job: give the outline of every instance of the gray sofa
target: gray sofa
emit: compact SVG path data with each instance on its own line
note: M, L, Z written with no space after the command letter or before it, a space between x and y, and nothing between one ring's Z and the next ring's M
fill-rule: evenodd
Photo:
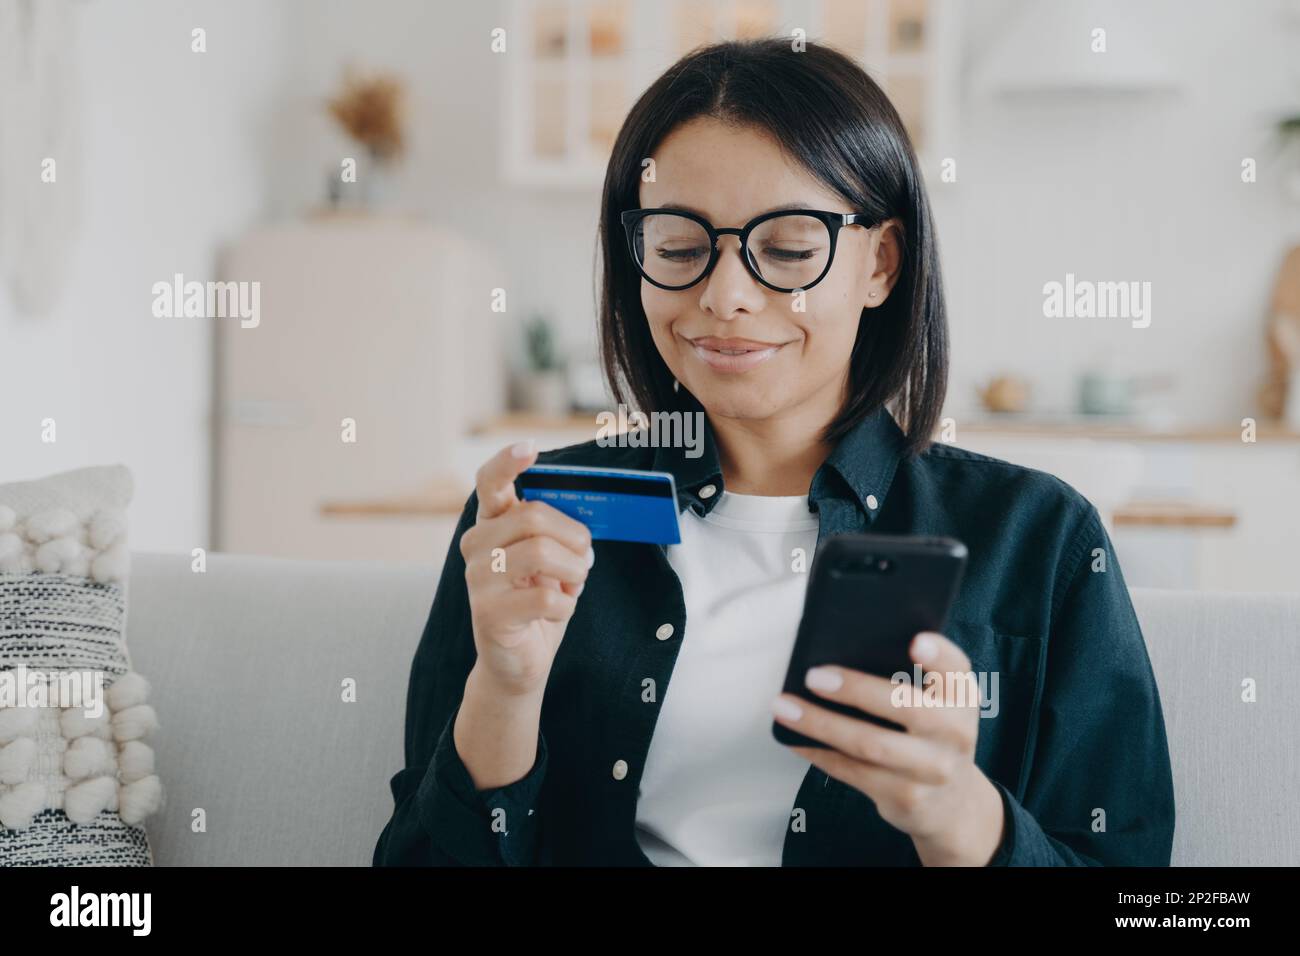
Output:
M205 573L192 573L190 555L134 554L129 596L128 642L136 669L150 679L161 726L153 740L166 797L163 809L147 825L159 865L368 865L377 836L392 811L388 780L402 765L402 734L408 669L430 605L439 569L432 565L312 562L210 554ZM1294 812L1300 787L1300 724L1291 681L1300 673L1300 594L1256 595L1139 590L1132 592L1159 682L1171 746L1177 807L1174 865L1300 864L1300 827ZM1256 681L1258 702L1242 703L1242 680ZM355 681L355 702L343 702L344 685Z

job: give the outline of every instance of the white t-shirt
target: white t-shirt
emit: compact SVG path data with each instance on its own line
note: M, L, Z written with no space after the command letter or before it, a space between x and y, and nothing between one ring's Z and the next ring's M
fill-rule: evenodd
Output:
M781 692L796 634L819 525L805 497L765 497L724 493L706 516L687 510L682 513L682 543L668 547L668 560L682 582L685 605L685 635L660 709L642 777L636 818L638 843L654 865L779 866L795 799L810 764L772 737L771 700ZM795 549L803 549L802 563L796 563Z

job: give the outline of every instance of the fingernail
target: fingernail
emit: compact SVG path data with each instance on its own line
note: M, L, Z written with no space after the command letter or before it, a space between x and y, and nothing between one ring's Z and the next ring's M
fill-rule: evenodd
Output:
M530 438L519 442L515 444L511 447L511 455L516 458L523 459L528 457L533 453L534 445L534 439Z
M926 663L934 659L938 652L939 646L935 636L929 632L923 632L918 634L914 642L913 649L914 658L921 663Z
M843 682L842 676L837 670L821 667L813 667L806 672L805 684L811 689L825 691L836 691L841 687Z
M777 716L789 720L798 720L802 715L802 708L786 697L777 697L772 703L771 708L773 713Z
M589 546L586 553L586 563L588 568L591 568L594 564L595 557L594 548Z

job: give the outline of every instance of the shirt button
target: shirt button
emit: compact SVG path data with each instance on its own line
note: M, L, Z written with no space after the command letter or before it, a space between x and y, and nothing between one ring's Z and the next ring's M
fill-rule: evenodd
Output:
M868 495L866 499L866 504L869 509L874 510L878 508L878 499L873 495Z
M702 487L701 487L698 493L700 498L707 499L712 497L717 491L716 487L712 484L708 484Z
M656 638L662 641L669 639L674 633L674 626L670 623L663 623L656 631Z
M615 780L621 780L625 778L627 774L628 766L625 760L619 759L613 764L612 774Z

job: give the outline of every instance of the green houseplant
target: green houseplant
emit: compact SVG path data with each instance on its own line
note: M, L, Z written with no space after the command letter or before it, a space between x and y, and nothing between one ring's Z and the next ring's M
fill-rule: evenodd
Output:
M570 406L564 363L560 355L552 322L540 312L534 312L524 326L525 337L526 367L519 380L519 403L524 410L537 414L556 417L568 414Z
M1289 165L1289 169L1285 174L1285 186L1292 199L1300 202L1300 112L1282 118L1278 123L1276 130L1282 156Z

